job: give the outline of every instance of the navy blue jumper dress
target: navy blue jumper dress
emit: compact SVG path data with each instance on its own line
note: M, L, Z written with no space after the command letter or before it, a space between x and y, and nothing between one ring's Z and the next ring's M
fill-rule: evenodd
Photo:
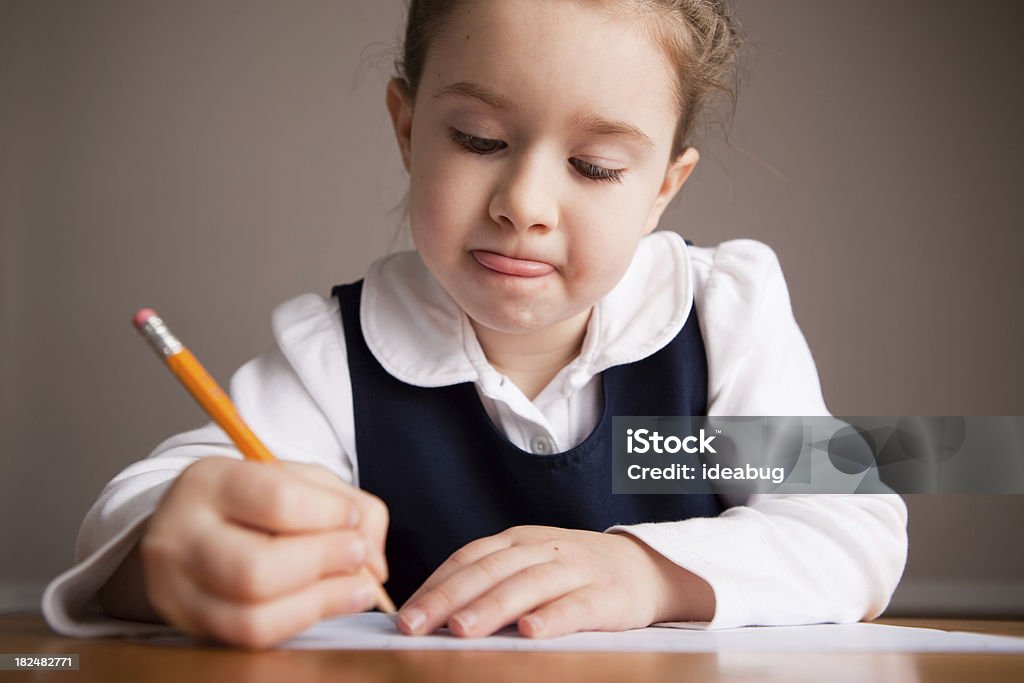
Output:
M339 300L352 386L360 487L380 497L389 507L390 522L385 549L391 574L385 588L400 606L446 558L468 542L519 525L539 525L598 531L617 525L717 516L724 508L712 491L674 495L617 495L612 493L611 441L613 415L705 415L707 411L707 363L702 337L693 307L683 328L669 344L645 359L602 372L603 410L595 430L578 446L562 453L542 455L527 452L510 443L489 419L472 382L424 389L395 379L378 362L366 344L360 323L361 281L331 290Z

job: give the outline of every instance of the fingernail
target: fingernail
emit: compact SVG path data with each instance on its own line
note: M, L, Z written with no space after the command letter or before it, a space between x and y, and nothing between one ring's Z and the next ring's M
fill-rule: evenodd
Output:
M407 609L403 609L399 615L400 620L404 623L409 631L414 632L423 625L426 619L425 613L421 610L417 608L411 608Z
M459 613L451 617L451 621L455 622L461 632L466 633L477 623L478 617L475 612L468 610Z
M544 619L537 615L529 615L522 618L523 623L528 626L528 629L531 635L537 635L543 630L544 624Z

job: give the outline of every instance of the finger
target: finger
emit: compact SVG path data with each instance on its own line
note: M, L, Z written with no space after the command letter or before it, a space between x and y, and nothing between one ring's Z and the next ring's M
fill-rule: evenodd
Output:
M585 585L585 577L578 572L571 571L564 565L552 561L526 567L457 611L448 621L452 634L463 637L481 637L490 635L506 625L517 621L520 617L544 604L557 599Z
M410 635L430 633L448 621L454 613L510 577L529 567L550 561L552 555L546 548L539 546L511 546L481 557L476 561L455 571L406 603L399 613L397 624L402 631Z
M382 583L387 581L389 574L384 553L389 522L389 512L387 507L381 499L377 497L357 489L352 489L359 495L354 499L360 510L360 519L359 528L369 550L366 563L373 575Z
M320 532L269 536L263 533L232 524L224 524L213 533L205 533L197 539L187 561L187 570L196 582L213 594L232 601L253 603L265 601L293 592L331 575L357 573L367 558L367 543L355 529L345 529Z
M512 540L508 534L501 533L477 539L467 544L455 552L436 569L404 604L409 605L418 600L420 596L434 588L453 574L473 564L483 557L511 546Z
M354 526L359 520L359 509L350 498L310 482L285 468L258 463L242 462L221 480L214 504L224 518L268 532L307 532Z
M547 638L577 632L583 630L620 630L637 626L628 622L617 613L607 588L594 584L589 584L552 601L518 620L518 630L524 636L534 638Z
M177 587L178 605L170 609L173 618L172 623L191 635L203 638L210 638L234 645L252 649L266 648L288 639L324 618L338 614L360 612L370 608L376 599L372 583L359 574L325 579L303 589L274 600L252 605L235 603L207 593L199 586L182 579Z
M387 582L388 572L384 551L389 520L388 509L381 499L346 482L337 475L323 466L304 463L280 461L280 465L290 473L326 490L345 496L356 509L357 522L368 544L369 551L366 563L372 575L382 583Z
M264 648L281 642L303 631L324 618L337 615L362 612L372 608L376 601L376 593L373 583L364 576L355 575L328 578L293 594L256 606L239 606L229 603L220 605L224 612L219 613L217 608L203 612L212 634L222 640L250 648Z
M313 484L332 491L346 493L350 490L356 491L360 490L346 482L332 471L321 465L291 461L281 460L276 464L290 474L303 479Z

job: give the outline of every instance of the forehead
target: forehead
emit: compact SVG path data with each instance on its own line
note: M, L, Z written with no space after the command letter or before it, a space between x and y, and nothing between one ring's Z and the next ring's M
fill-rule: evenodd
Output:
M571 0L483 0L460 3L428 49L418 95L429 96L451 84L464 81L479 83L513 100L521 112L536 114L567 114L578 117L580 112L633 121L651 134L671 136L677 116L673 85L675 76L665 52L645 30L640 20L603 8L601 4Z

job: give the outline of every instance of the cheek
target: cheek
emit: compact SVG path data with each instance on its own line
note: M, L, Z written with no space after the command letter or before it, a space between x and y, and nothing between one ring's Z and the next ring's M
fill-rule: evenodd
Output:
M436 242L444 239L452 224L451 218L452 202L444 200L452 194L444 191L443 186L435 176L428 173L412 176L409 197L409 219L411 231L418 248L422 250L436 246Z
M610 244L619 244L632 238L632 234L642 232L642 227L646 222L657 193L656 187L645 177L628 179L625 185L600 184L595 187L588 187L586 192L581 193L574 198L576 208L573 213L580 219L579 224L590 226L590 230L596 239L608 239Z
M628 192L610 193L596 200L593 196L578 198L567 224L572 227L572 243L580 248L599 255L604 255L605 260L614 259L621 255L614 252L634 245L640 239L650 206L629 197Z
M571 279L580 289L580 293L586 293L595 299L604 296L621 278L631 261L636 247L636 242L632 240L623 241L621 235L616 242L601 238L582 240L574 240L570 258L572 266Z
M646 215L641 205L628 205L624 202L602 202L600 206L592 202L586 211L578 212L573 221L575 228L568 242L572 279L592 294L604 295L614 286L625 272L631 262L643 233Z
M410 180L410 219L446 223L446 229L453 229L455 218L480 211L481 195L481 181L479 172L474 173L464 155L444 149L428 151L420 157L431 161L420 164L414 162Z

